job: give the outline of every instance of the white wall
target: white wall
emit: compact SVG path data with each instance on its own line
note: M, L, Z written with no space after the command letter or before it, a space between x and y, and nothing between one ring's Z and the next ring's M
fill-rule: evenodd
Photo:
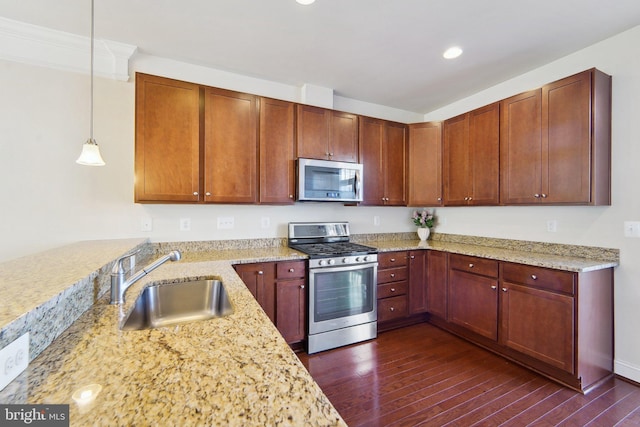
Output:
M197 240L262 237L285 237L287 222L306 220L349 220L354 233L409 231L414 229L409 219L411 208L346 207L335 204L297 204L293 206L181 205L135 205L133 198L134 84L97 78L95 91L95 135L107 164L100 169L76 165L75 161L89 132L89 76L4 61L0 61L0 197L2 201L0 261L9 259L80 240L148 236L154 241ZM635 328L640 322L640 287L637 282L640 275L640 239L623 238L623 220L640 220L640 202L635 184L640 181L640 169L635 165L640 157L638 119L640 113L640 26L610 39L424 116L334 96L334 108L404 122L444 119L594 66L613 76L613 205L608 207L470 207L437 209L440 232L620 248L621 264L615 272L616 334L616 373L640 382L640 345ZM300 88L142 55L135 58L132 66L134 70L293 101L299 100ZM235 216L236 229L224 231L215 229L217 216ZM178 223L180 218L191 218L192 231L180 233ZM139 231L142 218L153 218L153 232ZM558 232L546 232L546 221L558 220ZM261 217L270 218L270 227L261 229ZM380 226L374 226L373 217L380 216Z

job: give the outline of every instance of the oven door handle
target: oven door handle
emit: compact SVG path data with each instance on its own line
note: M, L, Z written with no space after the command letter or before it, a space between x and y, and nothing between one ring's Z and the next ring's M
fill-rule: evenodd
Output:
M309 273L320 273L327 272L327 273L331 272L350 271L359 270L371 267L377 267L379 262L371 262L369 263L356 264L348 265L344 265L329 267L317 267L309 268ZM376 271L377 274L377 268Z

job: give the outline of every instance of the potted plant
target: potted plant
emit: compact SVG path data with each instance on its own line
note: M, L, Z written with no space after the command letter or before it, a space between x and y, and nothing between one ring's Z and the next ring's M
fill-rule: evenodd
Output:
M434 211L425 208L420 212L414 211L411 218L414 223L418 228L417 232L420 240L425 241L429 237L431 229L434 225L435 219Z

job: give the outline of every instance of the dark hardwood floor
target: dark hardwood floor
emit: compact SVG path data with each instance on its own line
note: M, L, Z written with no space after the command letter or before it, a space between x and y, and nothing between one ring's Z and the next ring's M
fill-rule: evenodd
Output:
M380 334L376 340L357 344L312 355L300 352L298 356L349 426L527 426L640 426L640 388L622 380L613 378L584 395L571 390L435 327L424 323Z

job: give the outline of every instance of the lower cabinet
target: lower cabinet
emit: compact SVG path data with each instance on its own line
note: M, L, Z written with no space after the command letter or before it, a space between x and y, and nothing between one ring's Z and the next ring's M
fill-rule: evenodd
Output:
M278 262L253 263L249 264L235 264L234 268L249 290L285 339L290 344L305 340L306 320L306 261L283 261Z
M431 295L437 301L429 306L430 311L436 308L431 317L433 323L577 390L584 392L613 374L613 272L611 268L587 272L572 272L453 254L449 254L447 289L447 313L441 313L441 296Z
M437 317L441 319L447 319L448 285L448 258L449 254L445 252L430 250L426 252L426 282L427 304L427 311L432 318Z

